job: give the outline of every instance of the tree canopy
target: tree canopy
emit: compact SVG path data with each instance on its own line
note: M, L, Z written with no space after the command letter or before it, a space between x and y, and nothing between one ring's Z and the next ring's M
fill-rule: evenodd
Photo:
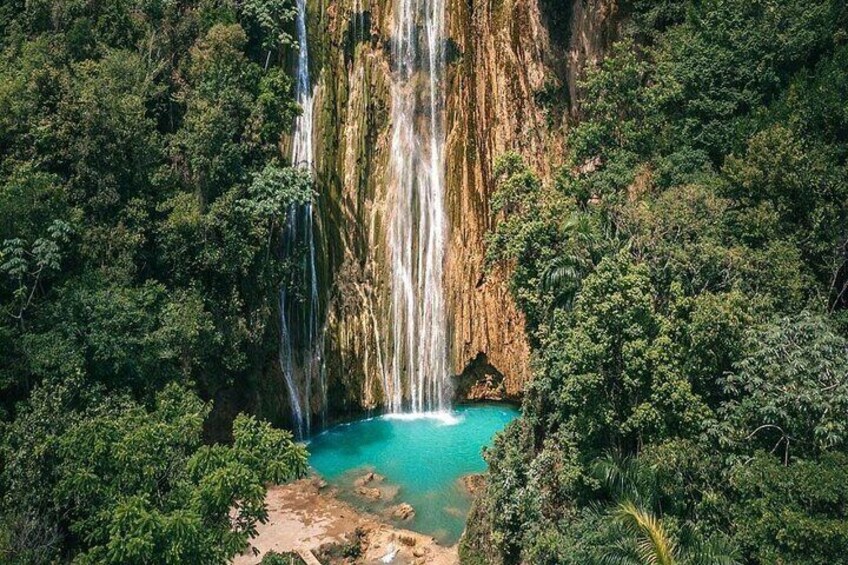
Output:
M7 563L224 563L243 550L258 521L265 520L265 484L289 480L305 472L305 451L286 433L239 411L255 411L256 381L276 348L275 298L289 271L277 249L289 206L312 199L311 176L280 161L280 141L298 113L282 63L292 42L287 33L294 16L294 3L124 0L105 2L41 0L3 3L0 12L0 439L0 561Z
M845 559L848 516L837 477L844 473L848 329L848 134L844 93L848 87L848 10L838 1L669 0L664 2L627 2L622 7L622 34L599 63L588 66L575 109L580 119L567 133L568 154L554 178L543 181L514 153L503 156L498 167L497 221L488 241L489 260L511 267L511 292L527 317L535 372L525 396L522 415L487 452L491 481L473 511L459 552L468 563L834 563Z

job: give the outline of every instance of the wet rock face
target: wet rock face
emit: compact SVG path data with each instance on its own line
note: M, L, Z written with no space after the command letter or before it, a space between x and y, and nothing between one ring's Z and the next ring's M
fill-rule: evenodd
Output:
M457 397L468 400L479 401L493 401L516 400L518 391L514 391L511 395L507 390L504 375L495 367L488 362L488 357L483 353L479 353L455 379L454 387Z
M454 0L448 4L448 26L459 55L449 71L447 90L448 121L446 166L450 233L446 282L448 290L453 334L451 357L454 374L461 374L468 362L483 353L502 378L505 395L518 395L529 376L529 347L524 336L524 318L514 305L507 287L508 273L501 269L487 271L485 267L485 234L492 228L494 219L489 203L494 190L493 167L498 156L511 150L521 153L545 175L559 153L565 116L558 112L548 112L536 98L548 83L558 84L564 57L551 42L536 0L492 2Z
M530 350L524 334L524 319L513 303L507 287L508 272L500 268L485 270L485 235L495 222L489 203L495 189L492 171L496 157L510 150L520 153L544 178L550 178L561 159L569 122L579 113L577 82L583 64L598 58L615 35L617 12L614 0L567 0L563 3L552 0L449 0L446 7L445 146L445 198L448 226L444 284L449 333L449 370L462 376L481 354L493 370L456 391L463 398L515 398L528 380ZM312 4L309 21L315 63L315 165L319 188L318 200L322 293L327 316L325 355L328 371L330 413L376 407L383 403L382 377L390 368L392 332L389 271L392 259L386 242L393 196L387 168L391 141L391 44L393 0L343 0Z
M569 123L578 115L579 99L577 84L586 63L597 61L614 36L617 23L617 0L505 0L501 2L450 0L447 11L449 32L458 53L448 78L447 188L451 230L446 281L451 306L453 337L451 356L454 374L460 375L482 353L493 370L488 378L465 390L469 398L513 398L518 395L529 377L529 349L524 332L525 320L514 304L507 287L508 273L500 269L485 271L485 236L495 221L488 203L495 189L493 175L494 161L507 151L517 151L542 178L549 180L562 160Z

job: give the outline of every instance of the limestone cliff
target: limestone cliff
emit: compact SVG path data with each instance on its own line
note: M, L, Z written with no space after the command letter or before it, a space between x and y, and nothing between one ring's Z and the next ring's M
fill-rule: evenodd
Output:
M573 0L560 5L551 0L448 0L446 7L448 33L446 91L446 199L449 227L445 283L451 341L449 357L454 375L464 374L465 383L456 389L462 394L517 397L529 376L529 347L524 335L524 321L510 297L504 272L484 270L485 235L494 220L488 203L494 188L492 174L495 158L509 150L518 151L542 176L549 176L561 158L565 136L577 94L576 81L584 62L598 56L614 34L615 4L607 0ZM319 187L320 227L327 322L326 348L331 410L370 408L382 403L381 376L385 370L391 329L386 233L389 192L386 181L390 130L390 48L393 4L391 0L326 0L310 7L311 51L314 55L316 170Z

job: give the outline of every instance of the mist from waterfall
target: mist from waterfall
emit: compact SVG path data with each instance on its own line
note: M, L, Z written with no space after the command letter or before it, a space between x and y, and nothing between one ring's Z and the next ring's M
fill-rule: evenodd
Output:
M443 282L446 236L446 215L444 205L444 0L395 0L394 14L392 104L392 133L390 163L391 215L388 239L391 255L392 358L389 373L383 377L387 408L393 412L408 410L418 412L447 409L449 403L450 385L447 364L447 328Z
M280 322L281 328L279 352L280 367L284 376L290 400L293 424L298 437L305 437L310 434L314 391L312 386L316 386L322 412L326 408L327 386L323 362L323 329L320 324L320 314L313 215L313 204L294 204L288 209L286 230L283 236L282 256L294 269L294 286L299 292L294 297L286 284L280 289ZM306 0L297 0L296 30L298 43L296 70L295 95L302 112L296 119L293 136L292 165L313 171L313 94L310 82L306 19Z

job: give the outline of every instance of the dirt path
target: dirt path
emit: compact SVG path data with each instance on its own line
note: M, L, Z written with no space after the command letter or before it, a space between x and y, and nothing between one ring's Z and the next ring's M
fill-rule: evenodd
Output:
M432 537L394 527L383 522L379 518L361 512L335 497L330 487L319 488L320 482L314 479L304 479L290 484L270 488L267 497L269 516L267 524L259 524L257 536L251 540L251 546L260 552L255 556L251 551L236 558L233 565L257 565L261 560L263 554L271 550L282 552L309 549L316 553L319 547L328 543L343 543L348 539L352 539L358 526L364 531L363 554L355 563L368 564L392 563L398 565L454 565L458 563L456 546L446 548L437 544ZM383 560L394 554L394 559Z

